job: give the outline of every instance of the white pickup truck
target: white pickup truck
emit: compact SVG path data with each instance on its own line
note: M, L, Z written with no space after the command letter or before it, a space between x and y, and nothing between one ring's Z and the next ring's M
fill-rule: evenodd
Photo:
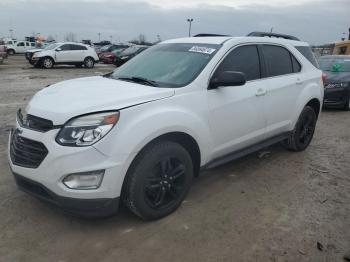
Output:
M29 50L35 48L35 42L21 41L16 41L18 42L11 44L9 44L5 47L7 47L7 52L9 55L13 55L17 53L24 53Z

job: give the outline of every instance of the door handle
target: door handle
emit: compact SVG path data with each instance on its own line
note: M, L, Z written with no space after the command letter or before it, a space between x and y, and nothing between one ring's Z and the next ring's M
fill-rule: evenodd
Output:
M266 95L267 91L266 89L260 88L259 88L256 93L255 95L258 96L262 96Z

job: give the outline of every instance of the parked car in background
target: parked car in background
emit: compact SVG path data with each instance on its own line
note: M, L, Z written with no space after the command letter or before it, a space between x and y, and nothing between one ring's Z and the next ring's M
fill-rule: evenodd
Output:
M99 61L99 59L94 49L90 46L78 43L70 42L66 42L64 43L56 43L49 46L43 50L38 52L35 52L31 58L30 63L36 66L41 66L48 69L53 67L55 65L62 64L75 65L76 67L80 67L84 66L87 68L93 68L95 63Z
M99 52L102 47L108 45L112 44L111 43L110 41L101 41L99 42L93 43L93 47L95 48L96 52Z
M100 58L101 56L101 55L105 53L109 53L115 50L119 50L128 48L129 46L130 45L114 44L110 44L112 45L107 45L102 47L97 53Z
M14 45L17 41L18 40L14 39L9 38L4 40L6 46L7 45Z
M65 81L42 89L31 100L25 110L18 110L16 128L11 132L8 147L9 163L19 188L41 199L57 205L69 212L90 216L107 216L115 213L121 200L136 215L147 220L158 219L171 213L179 207L189 191L194 177L198 175L201 169L214 167L278 142L283 142L290 151L303 151L308 147L313 137L323 99L322 71L315 67L297 48L311 49L308 44L301 41L276 38L248 37L192 37L165 41L150 48L109 74Z
M102 53L99 55L100 61L107 64L111 64L115 62L117 56L118 56L127 48L118 48L120 49L116 49L110 52L106 52Z
M120 54L116 56L113 62L114 65L118 67L125 63L140 53L148 48L149 48L149 46L137 45L124 49Z
M321 56L318 60L320 67L326 75L325 87L324 104L325 107L337 107L347 111L349 110L350 98L350 55L329 55L327 56Z
M0 40L0 64L4 62L3 61L7 58L7 48L4 41Z
M9 55L13 55L17 53L22 54L31 49L35 48L35 42L21 41L17 41L16 43L7 45L7 52Z

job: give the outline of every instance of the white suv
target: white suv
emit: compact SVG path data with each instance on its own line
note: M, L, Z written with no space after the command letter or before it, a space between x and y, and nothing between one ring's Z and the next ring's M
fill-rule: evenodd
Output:
M117 211L120 198L132 212L144 219L156 219L167 215L177 209L188 193L193 177L197 176L201 168L210 168L278 142L284 142L287 148L294 151L301 151L307 148L313 136L323 98L322 72L311 63L296 47L310 49L309 45L300 41L258 37L194 37L165 41L145 51L108 75L90 77L66 81L46 87L34 96L25 111L18 110L16 128L11 133L9 145L9 162L19 187L34 195L57 205L70 212L91 216L112 214Z
M41 66L48 69L53 67L56 64L63 64L74 65L78 67L84 66L87 68L93 68L95 63L98 62L99 59L94 49L87 45L78 43L73 43L67 42L65 43L58 43L52 44L47 47L43 50L39 52L35 52L31 58L29 62L35 66Z
M12 41L8 41L10 42L6 45L7 49L7 53L10 55L13 55L17 53L24 53L29 50L35 48L35 42L23 41L16 41L18 42Z

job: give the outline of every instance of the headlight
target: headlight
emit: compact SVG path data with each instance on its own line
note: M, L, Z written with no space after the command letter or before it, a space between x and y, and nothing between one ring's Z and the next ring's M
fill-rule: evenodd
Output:
M119 119L119 112L107 112L101 113L88 115L75 118L66 123L62 129L59 133L56 138L56 142L64 146L89 146L95 143L104 137L113 127L117 123Z
M339 84L341 85L339 86L344 87L348 87L349 86L349 82L343 82Z
M125 56L121 57L122 60L124 60L128 58L130 56Z

